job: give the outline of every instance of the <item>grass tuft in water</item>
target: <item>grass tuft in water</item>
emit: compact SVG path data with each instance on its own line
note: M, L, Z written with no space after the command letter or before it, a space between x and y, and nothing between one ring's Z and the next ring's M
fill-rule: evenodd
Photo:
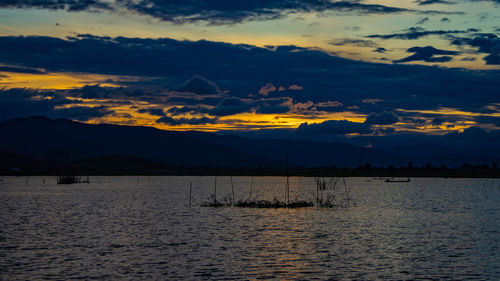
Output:
M61 176L57 176L57 183L60 184L66 184L85 183L90 183L88 175L84 180L81 176L67 175L63 175Z

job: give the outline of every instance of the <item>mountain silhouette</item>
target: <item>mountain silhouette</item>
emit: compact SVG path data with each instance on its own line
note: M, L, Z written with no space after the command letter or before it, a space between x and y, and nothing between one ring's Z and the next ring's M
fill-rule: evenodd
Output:
M285 165L287 155L292 166L311 166L352 165L380 159L384 154L380 152L344 144L332 143L315 143L310 141L253 139L244 138L234 135L224 136L211 133L167 131L149 127L127 126L104 124L96 125L76 122L64 119L51 119L44 117L30 117L9 120L0 123L0 130L3 136L0 140L0 154L4 155L1 161L12 161L13 157L5 157L5 155L20 155L31 160L47 163L71 163L78 166L95 166L118 165L123 168L123 159L108 157L111 155L136 157L134 160L143 159L179 166L247 167L254 168L260 166L280 167ZM134 158L126 158L133 167ZM99 158L100 164L94 161Z

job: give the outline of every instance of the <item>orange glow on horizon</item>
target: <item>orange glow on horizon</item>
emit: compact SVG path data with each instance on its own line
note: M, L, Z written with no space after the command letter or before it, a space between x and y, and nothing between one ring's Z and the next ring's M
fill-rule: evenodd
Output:
M65 90L77 88L90 84L98 84L103 87L119 87L119 85L106 81L109 80L116 80L133 79L130 77L122 77L106 75L75 73L46 73L40 74L22 73L0 72L0 87L5 89L20 88L31 88L41 90Z

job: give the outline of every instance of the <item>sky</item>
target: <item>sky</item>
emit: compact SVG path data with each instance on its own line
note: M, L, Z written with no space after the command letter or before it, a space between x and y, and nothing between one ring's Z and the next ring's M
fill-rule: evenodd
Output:
M497 141L500 124L500 0L375 0L371 1L351 0L283 0L230 1L212 0L161 1L157 0L0 0L0 120L37 115L94 123L149 126L172 130L196 130L259 137L289 138L294 137L325 141L340 140L370 147L375 137L395 138L403 134L429 136L461 135Z

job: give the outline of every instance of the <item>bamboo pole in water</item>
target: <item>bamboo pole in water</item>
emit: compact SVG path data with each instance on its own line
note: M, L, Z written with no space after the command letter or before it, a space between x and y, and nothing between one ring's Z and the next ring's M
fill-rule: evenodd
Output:
M191 208L192 204L192 182L190 182L189 197L189 205Z
M234 189L233 182L233 178L234 177L230 176L231 183L232 197L232 205L234 209L235 206L235 198Z
M285 201L288 207L289 201L289 171L288 154L286 157L286 177L285 194Z
M350 201L349 203L350 199L347 187L345 180L345 178L342 178L343 182L346 195L347 205L348 208L350 204Z
M214 208L217 204L216 196L217 192L217 176L215 176L214 189Z
M249 196L248 201L252 200L251 199L253 189L254 177L253 175L251 178L251 182Z
M289 203L290 196L289 192L290 194L289 183L289 177L287 174L286 183L286 193L287 191L286 198L286 202L288 206Z
M316 206L319 207L319 178L316 177L315 179L316 187Z

